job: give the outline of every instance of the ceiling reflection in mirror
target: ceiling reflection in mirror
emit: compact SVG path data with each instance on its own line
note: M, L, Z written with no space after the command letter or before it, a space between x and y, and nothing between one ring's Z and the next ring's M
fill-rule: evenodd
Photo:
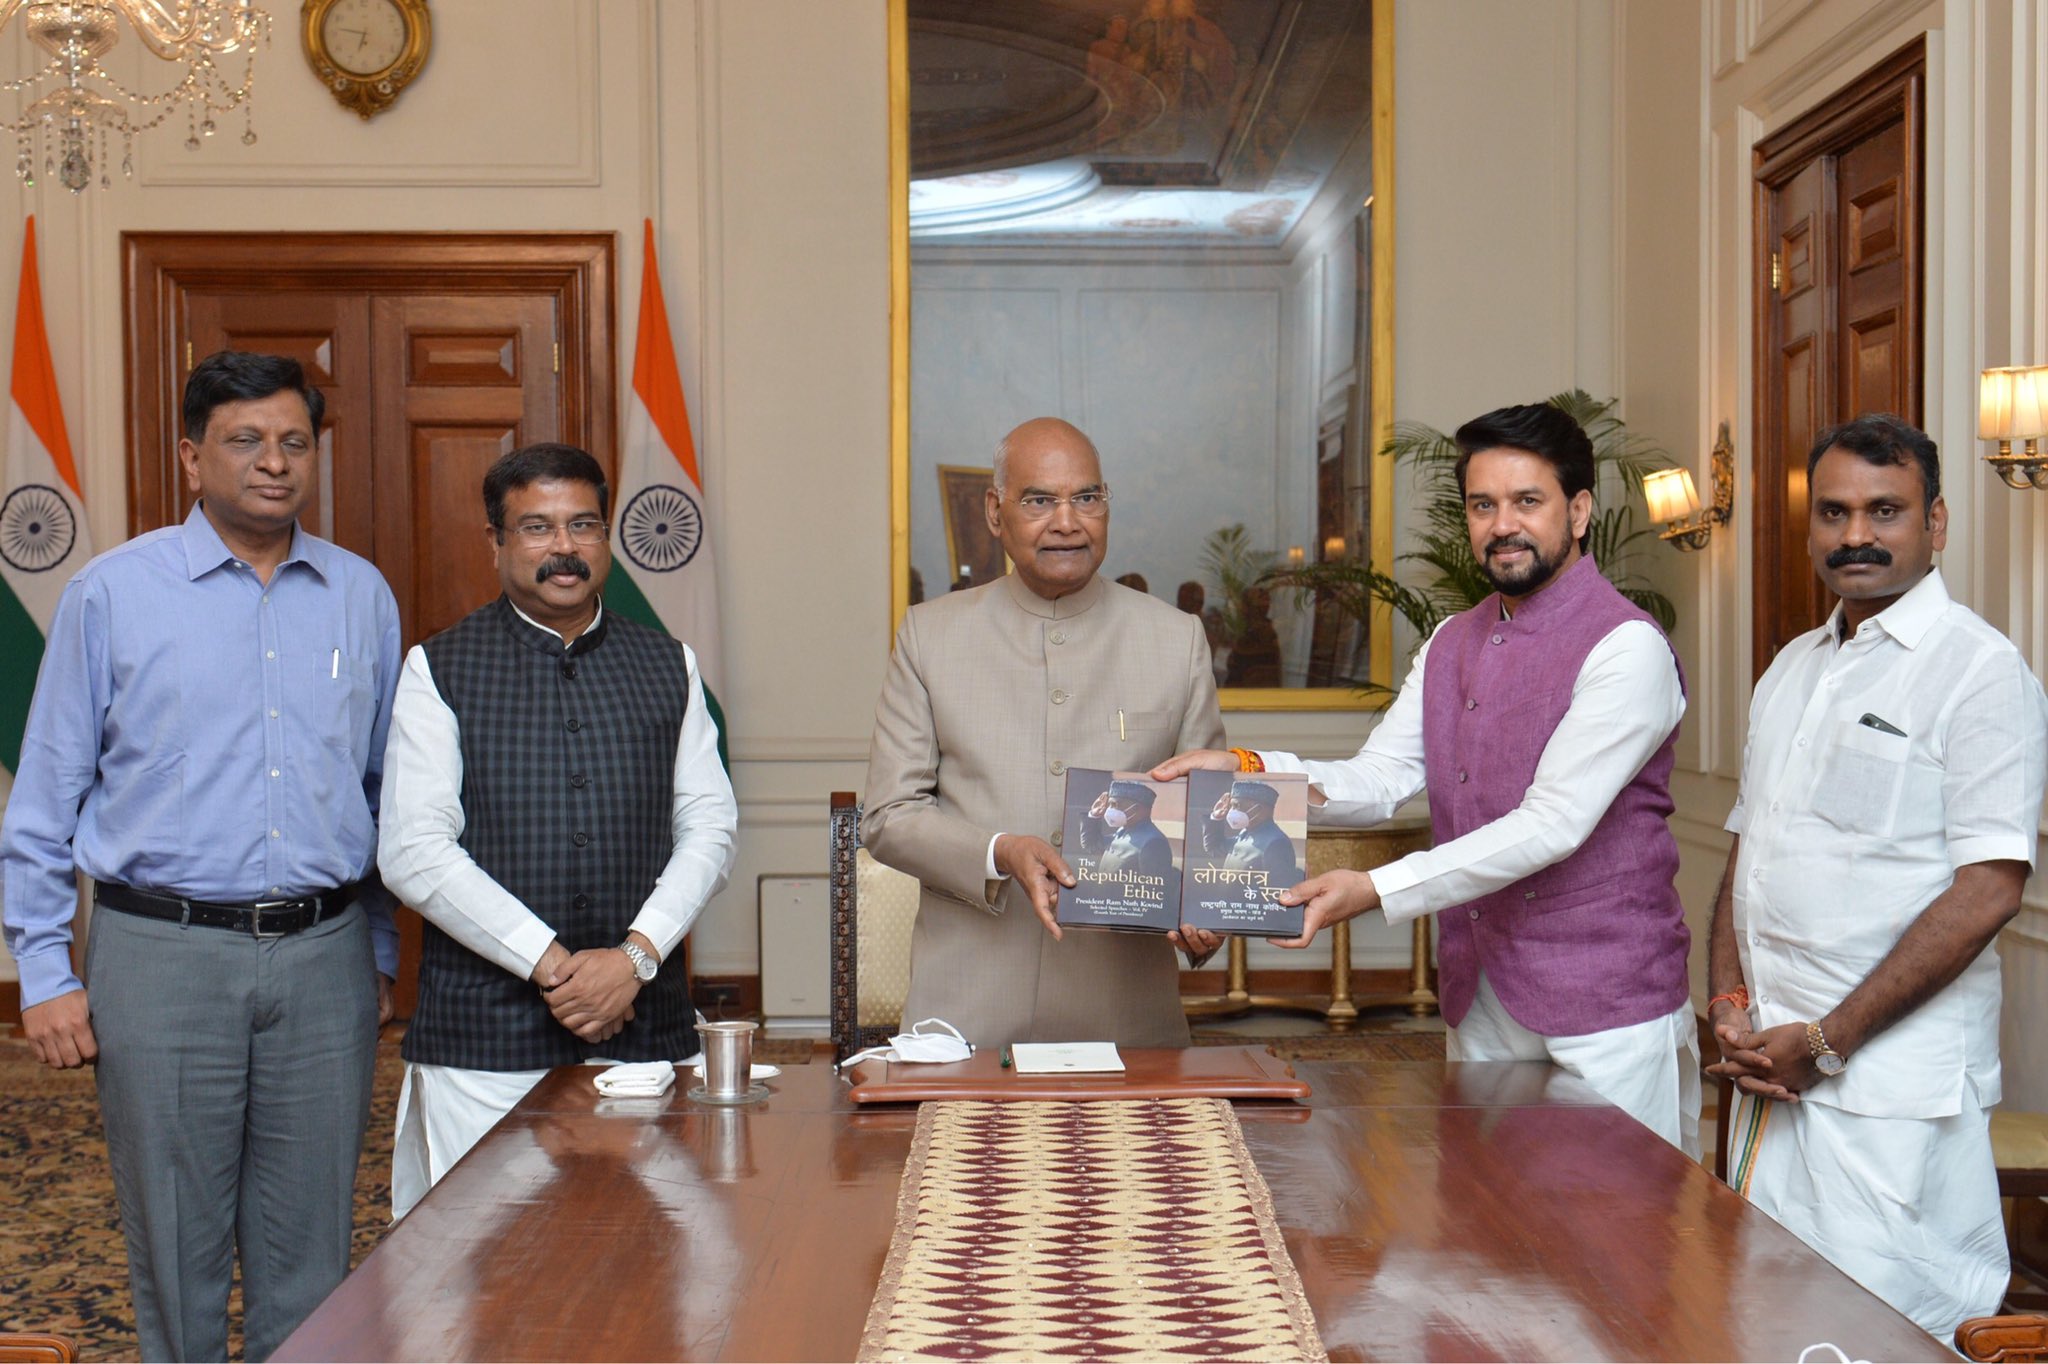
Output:
M1115 498L1105 575L1204 617L1226 705L1350 705L1387 671L1385 633L1353 605L1276 585L1271 574L1328 561L1382 560L1391 532L1375 447L1385 423L1386 318L1374 312L1374 279L1390 279L1384 229L1389 129L1374 126L1374 0L906 0L903 45L907 82L909 332L908 441L896 474L908 489L907 536L899 533L899 603L982 584L1005 571L982 511L994 446L1009 429L1032 416L1061 415L1094 439Z

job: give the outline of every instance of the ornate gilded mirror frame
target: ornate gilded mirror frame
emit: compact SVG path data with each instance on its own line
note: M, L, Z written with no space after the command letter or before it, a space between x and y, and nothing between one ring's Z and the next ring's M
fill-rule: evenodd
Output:
M1363 441L1366 514L1355 538L1365 542L1371 566L1390 570L1394 554L1392 462L1377 453L1390 433L1392 417L1393 305L1393 0L1359 0L1368 10L1370 51L1369 96L1363 116L1369 120L1370 190L1357 215L1368 258L1357 266L1357 333L1366 353L1363 420ZM891 373L891 633L910 605L913 560L911 169L911 5L935 6L943 0L888 0L890 77ZM1386 688L1392 681L1392 615L1382 603L1374 608L1365 637L1364 677L1318 685L1219 687L1222 705L1226 710L1265 711L1371 710L1384 705L1391 694L1369 697L1358 688L1361 681ZM1274 7L1276 29L1329 9L1315 0L1284 0ZM986 464L987 449L954 452L947 464ZM1102 36L1120 43L1131 29L1128 18L1107 21L1126 26ZM1296 544L1279 563L1302 563L1305 547ZM1199 17L1205 0L1196 0L1185 12ZM1098 41L1087 57L1091 69L1103 44ZM1307 553L1345 552L1340 541L1333 552L1311 545ZM1098 3L1086 8L1112 14L1115 6ZM937 498L938 488L920 488L921 497ZM1132 0L1129 11L1144 11L1142 0ZM1118 473L1113 462L1108 471L1115 486Z

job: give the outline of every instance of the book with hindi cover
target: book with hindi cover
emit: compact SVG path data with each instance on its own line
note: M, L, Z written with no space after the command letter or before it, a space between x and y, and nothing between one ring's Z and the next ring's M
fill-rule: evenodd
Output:
M1278 894L1306 880L1308 781L1304 774L1196 770L1187 777L1184 865L1181 922L1216 933L1284 938L1298 937L1304 929L1304 906L1280 904Z

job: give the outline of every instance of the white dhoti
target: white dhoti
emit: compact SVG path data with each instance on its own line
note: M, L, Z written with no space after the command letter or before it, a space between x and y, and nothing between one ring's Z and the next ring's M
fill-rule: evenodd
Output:
M1962 1320L1997 1312L2008 1285L2010 1270L1986 1112L1966 1095L1962 1113L1940 1118L1871 1117L1811 1101L1789 1104L1739 1094L1731 1126L1731 1181L1738 1191L1852 1278L1946 1344Z
M408 1063L404 1071L395 1132L392 1180L392 1220L405 1216L433 1185L549 1072L545 1069L500 1072Z
M1446 1056L1451 1061L1497 1061L1548 1060L1585 1083L1696 1161L1700 1156L1699 1122L1701 1094L1697 1025L1689 1001L1668 1015L1637 1024L1576 1036L1546 1036L1530 1031L1510 1016L1483 973L1472 1006L1463 1020L1447 1033Z

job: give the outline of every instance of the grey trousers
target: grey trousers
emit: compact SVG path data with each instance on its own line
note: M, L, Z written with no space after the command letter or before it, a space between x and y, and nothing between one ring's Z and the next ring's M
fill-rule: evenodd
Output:
M365 915L353 907L335 919L289 937L260 940L220 929L188 927L104 909L94 915L87 953L87 997L100 1050L97 1084L127 1251L143 1359L225 1360L227 1309L235 1252L242 1258L246 1359L265 1360L348 1272L353 1184L368 1113L377 1033L374 967Z

